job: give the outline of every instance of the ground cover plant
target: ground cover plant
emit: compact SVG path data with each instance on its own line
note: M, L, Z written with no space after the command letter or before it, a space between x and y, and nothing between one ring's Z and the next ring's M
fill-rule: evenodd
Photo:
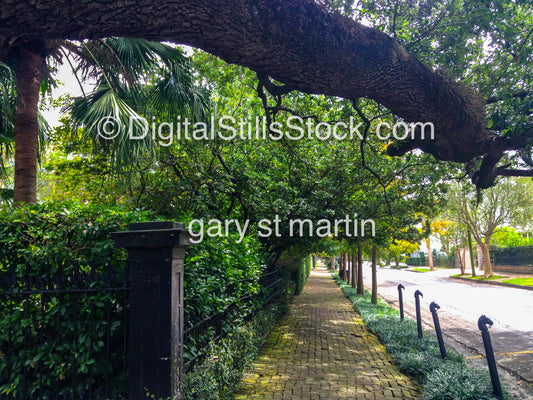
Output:
M370 295L367 291L364 296L357 295L356 290L347 285L335 272L332 276L348 298L353 302L355 311L359 313L372 332L377 335L397 364L401 371L414 377L422 384L422 388L425 398L436 400L467 400L492 399L492 388L488 371L468 367L465 363L464 358L455 352L447 349L447 358L442 360L436 338L426 333L420 340L417 335L417 326L415 321L406 319L400 323L398 311L379 300L377 304L372 304ZM505 399L511 398L505 393Z

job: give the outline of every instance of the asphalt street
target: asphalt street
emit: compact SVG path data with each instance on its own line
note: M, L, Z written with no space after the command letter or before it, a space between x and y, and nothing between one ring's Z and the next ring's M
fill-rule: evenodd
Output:
M506 287L487 285L482 283L457 281L448 277L459 273L459 269L442 269L431 272L424 273L388 268L378 268L379 295L398 309L398 284L402 284L405 288L403 296L406 316L415 320L415 301L414 294L417 289L423 293L421 300L422 317L426 332L434 332L432 316L429 310L430 303L434 301L441 307L438 314L446 344L465 356L470 364L483 368L487 368L482 338L477 323L479 317L484 314L494 322L490 332L501 379L516 399L533 399L533 291ZM370 286L371 272L369 264L365 262L364 271L365 286Z

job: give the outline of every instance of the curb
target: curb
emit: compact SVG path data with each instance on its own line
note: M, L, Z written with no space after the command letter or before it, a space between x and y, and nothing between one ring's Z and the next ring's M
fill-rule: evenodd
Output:
M474 280L469 278L461 277L453 277L451 276L447 278L462 281L472 282L477 283L493 285L498 286L508 287L521 289L526 290L533 291L533 286L525 286L495 281L486 281Z

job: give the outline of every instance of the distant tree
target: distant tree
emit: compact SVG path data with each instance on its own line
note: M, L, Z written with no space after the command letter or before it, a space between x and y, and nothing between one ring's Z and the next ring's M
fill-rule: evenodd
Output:
M385 250L385 254L390 258L395 261L396 266L399 266L399 262L404 262L408 254L412 253L418 250L419 246L417 243L413 243L405 240L396 240Z
M502 227L495 232L491 239L491 243L490 244L501 247L515 247L531 245L533 244L533 238L527 237L514 228L510 227Z
M450 193L448 205L451 219L467 227L476 242L482 248L484 265L484 276L489 277L493 275L489 252L489 244L494 233L505 224L522 223L530 219L533 205L531 193L532 189L531 183L523 179L510 179L500 182L497 186L484 191L479 199L475 192L469 191L467 188L455 185Z
M442 220L437 220L429 223L429 231L431 235L436 236L440 238L448 234L448 229L450 225L450 221ZM428 253L428 261L430 270L434 270L433 252L431 246L431 241L429 235L424 241L426 245Z

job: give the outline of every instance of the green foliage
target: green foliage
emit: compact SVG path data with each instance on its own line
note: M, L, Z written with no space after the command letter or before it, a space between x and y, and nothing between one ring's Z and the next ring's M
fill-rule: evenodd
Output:
M242 242L237 243L237 235L227 237L201 241L200 244L189 247L186 254L185 278L184 287L185 293L192 293L186 297L185 312L189 317L191 323L197 322L198 318L207 316L225 309L228 305L237 301L241 297L254 294L259 290L259 278L266 269L266 255L255 237L245 237Z
M519 233L515 228L509 227L504 226L495 231L491 238L491 245L502 247L517 247L524 246L533 245L533 238L529 237L525 237L524 235Z
M117 389L124 387L124 377L121 373L123 362L122 354L117 349L123 349L125 301L124 295L109 291L97 291L90 293L41 293L4 295L0 297L0 323L3 327L0 334L0 353L7 353L7 343L10 342L10 357L0 357L0 392L9 397L19 396L22 385L26 383L30 395L43 398L57 390L60 396L79 397L91 390L96 393L103 388L103 376L110 374L109 385ZM108 286L121 287L126 255L114 246L108 233L125 229L128 223L149 219L151 215L145 212L87 207L54 203L0 210L0 290L33 291L46 288L98 290ZM5 378L11 368L11 381Z
M123 361L125 299L112 292L96 292L89 294L34 294L26 300L24 296L1 297L0 323L4 327L0 335L0 352L7 353L6 342L11 339L11 369L15 372L14 379L6 384L0 373L0 389L4 394L17 395L25 372L30 392L36 396L39 391L58 389L61 394L77 397L91 388L95 390L102 386L101 378L107 372L112 372L109 385L119 389L125 381L121 369ZM38 289L51 278L61 276L65 283L81 288L100 289L101 284L85 282L87 277L108 275L107 262L116 279L108 284L122 286L121 278L125 267L125 252L115 247L109 233L126 229L129 223L156 219L153 213L59 203L49 203L36 206L26 206L13 209L5 208L0 211L0 290L6 290L13 282L16 290ZM185 264L185 313L191 325L235 303L235 311L223 327L223 333L231 332L243 323L244 316L261 305L257 303L239 299L258 293L259 278L266 268L266 256L256 238L246 237L240 244L231 236L227 238L208 239L188 249ZM185 360L195 357L213 336L209 333L196 340L188 336L184 345ZM7 374L6 357L0 357L0 371ZM106 352L111 349L109 364L105 362ZM47 372L40 378L36 378L41 370ZM110 334L109 343L105 336L108 329ZM57 341L57 331L61 332L61 340ZM76 384L72 384L74 375Z
M460 364L443 363L442 365L436 368L427 375L427 379L424 388L424 394L426 398L436 400L470 400L493 399L492 388L490 379L486 372L478 369L472 369ZM505 396L506 400L510 397Z
M290 260L282 261L282 265L284 265L284 276L285 281L291 281L294 285L294 290L296 295L301 293L310 274L311 262L309 255L304 257L292 258Z
M367 291L364 296L357 295L356 290L347 285L335 272L332 276L348 298L353 302L355 311L359 313L372 332L377 335L388 351L397 363L401 371L413 376L422 382L425 398L436 400L453 399L474 400L491 398L492 388L489 376L487 371L468 368L465 364L464 358L455 352L447 348L447 359L441 359L438 343L435 337L425 334L422 338L418 338L418 329L415 321L406 319L400 323L398 311L379 299L378 304L372 304L370 295Z
M153 219L153 213L141 211L127 211L115 208L103 208L95 206L87 206L71 203L47 203L39 205L13 208L5 207L0 209L0 268L31 268L46 264L54 266L77 262L83 265L96 264L104 265L107 261L111 259L117 262L126 260L124 252L115 248L109 234L116 231L124 230L129 223Z
M209 352L204 361L185 376L184 385L184 400L190 400L202 399L207 400L215 400L230 399L241 378L244 371L254 360L266 336L278 318L288 310L289 294L281 298L277 303L262 311L248 324L236 327L223 339L216 344L211 345Z
M226 317L221 328L222 336L226 334L242 323L246 315L256 311L262 307L262 296L257 296L261 289L259 279L266 269L266 255L255 237L245 237L241 243L237 241L237 235L227 237L211 239L207 239L187 249L185 264L184 289L184 299L185 327L192 326L208 317L220 312L226 312ZM184 343L184 362L203 356L207 347L213 336L213 332L207 332L199 337L195 338L191 335L186 335Z

